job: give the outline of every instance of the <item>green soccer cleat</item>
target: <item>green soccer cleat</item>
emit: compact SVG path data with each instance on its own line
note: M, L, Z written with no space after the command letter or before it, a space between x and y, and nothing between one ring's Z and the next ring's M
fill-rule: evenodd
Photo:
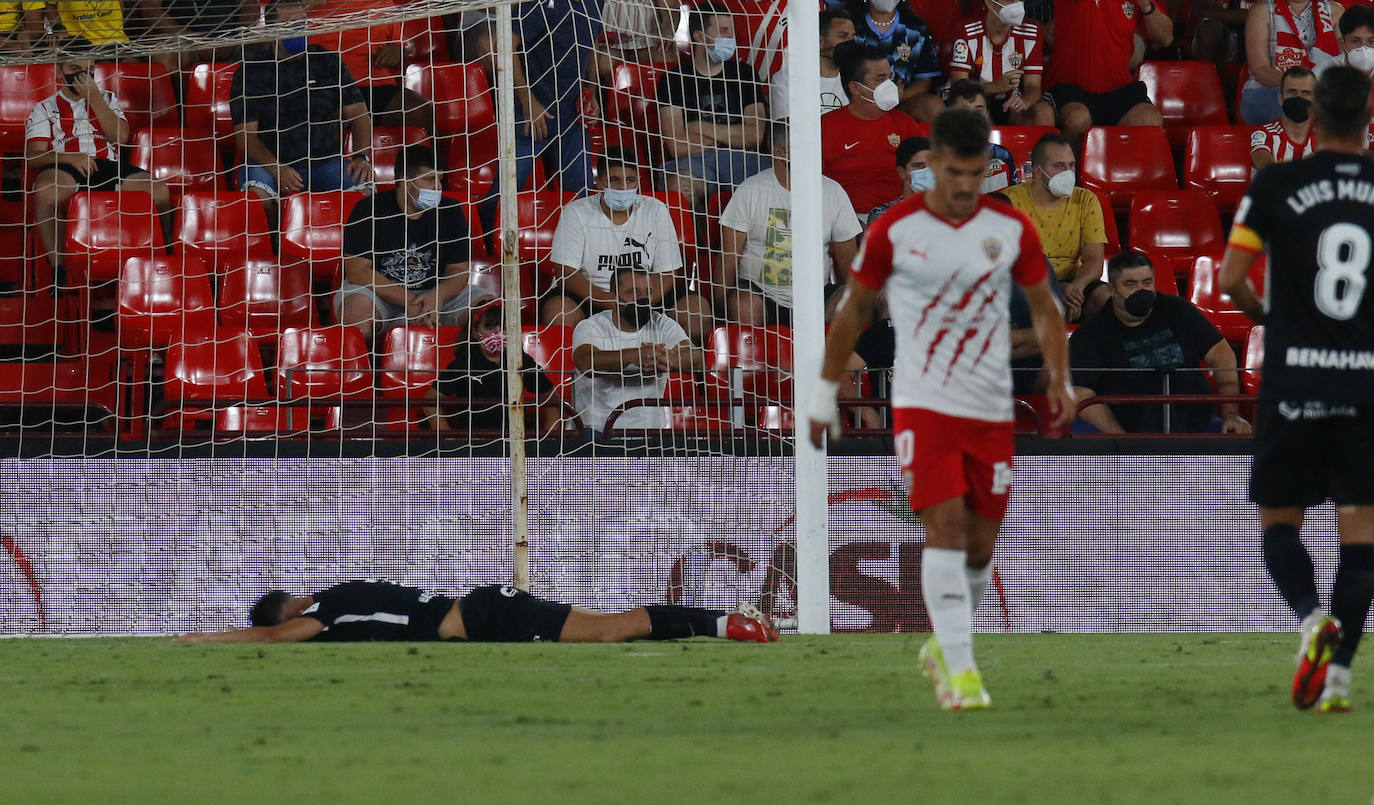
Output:
M1348 713L1354 711L1350 698L1344 695L1324 693L1317 703L1314 709L1318 713L1324 714L1341 713Z
M951 686L953 694L953 701L947 709L957 710L988 709L990 705L990 697L983 685L980 672L974 668L960 673L954 676L951 681Z
M936 636L932 634L920 648L918 658L923 675L930 679L934 682L937 702L942 709L951 709L953 700L953 693L950 682L950 675Z
M1339 620L1319 612L1315 612L1304 619L1301 631L1301 641L1297 661L1298 666L1293 680L1292 691L1292 702L1300 709L1312 708L1321 696L1326 684L1328 668L1332 655L1342 639L1342 630Z
M1327 669L1323 691L1315 706L1316 712L1324 714L1352 712L1353 708L1350 697L1351 676L1349 667L1331 664Z

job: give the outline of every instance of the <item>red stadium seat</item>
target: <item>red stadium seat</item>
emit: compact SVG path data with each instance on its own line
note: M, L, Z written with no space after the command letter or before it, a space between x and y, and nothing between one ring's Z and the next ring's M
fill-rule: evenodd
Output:
M540 328L525 328L523 332L523 349L545 373L556 386L562 395L570 398L572 382L576 371L572 360L572 338L573 328L558 326L548 326Z
M1104 255L1108 258L1122 251L1122 242L1120 236L1115 212L1107 195L1101 191L1089 188L1097 198L1102 209L1104 224L1104 229L1107 240Z
M262 347L274 344L281 333L290 328L309 328L318 324L311 292L311 277L307 264L301 263L279 265L274 259L249 258L245 261L230 264L221 278L218 297L221 322L227 327L246 330Z
M210 129L218 138L233 134L234 126L229 109L230 90L234 75L240 66L239 62L226 63L202 63L194 67L187 82L183 123L185 127L195 129Z
M1242 372L1243 392L1249 394L1258 394L1261 383L1264 354L1264 325L1254 325L1249 331L1246 338L1242 367L1247 370Z
M120 274L116 310L120 345L127 349L162 349L172 343L186 341L186 332L205 332L214 330L216 317L215 302L205 266L198 257L157 255L150 257L132 257L126 261Z
M79 286L87 279L94 282L116 280L125 261L131 257L150 257L163 253L164 243L161 222L151 195L143 192L83 192L73 194L68 205L66 235L63 251L70 282Z
M188 192L214 192L222 187L220 176L221 171L217 149L210 147L211 133L207 130L184 130L172 126L138 130L134 135L131 158L133 165L146 171L168 186L174 206Z
M1140 65L1138 77L1146 86L1149 97L1162 114L1166 133L1171 146L1176 150L1182 150L1192 128L1201 125L1225 125L1229 123L1226 99L1215 64L1205 61L1146 61Z
M1168 141L1163 131L1151 126L1095 127L1088 130L1084 143L1080 165L1082 186L1107 194L1114 210L1124 212L1128 210L1134 193L1143 190L1178 190L1178 184Z
M728 325L715 328L710 347L713 357L712 372L717 383L722 384L733 391L762 397L767 400L791 404L792 398L792 348L790 327L759 327ZM742 370L740 377L742 384L735 383L731 375L734 369Z
M454 346L462 341L463 328L454 326L437 327L397 326L387 332L380 356L380 386L385 397L416 397L427 396L442 369L452 361Z
M449 151L449 165L446 176L446 186L449 191L466 200L484 199L494 192L499 166L494 156L481 163L469 163L469 154L464 144L467 138L457 138ZM532 171L518 189L551 189L555 183L549 178L543 159L532 161Z
M180 114L171 76L163 65L152 62L131 60L122 62L100 62L95 64L93 77L100 87L113 93L119 102L127 122L133 131L154 127L177 127L180 122Z
M57 92L55 65L44 64L0 66L0 153L23 153L25 144L27 121L36 104Z
M522 262L530 262L542 268L547 266L552 247L553 236L564 205L576 198L575 194L556 191L521 191L517 197L518 208L517 219L519 257ZM497 213L497 226L500 226L502 210L498 204Z
M65 311L61 300L46 289L41 291L0 295L0 345L28 349L49 347L62 343L69 335L67 321L74 317Z
M73 360L6 361L0 364L0 412L15 411L17 415L0 413L0 420L26 428L40 429L45 432L56 430L85 430L96 424L113 433L117 425L119 390L114 360L94 358L81 358Z
M1156 264L1157 270L1167 270L1175 275L1188 275L1197 255L1219 255L1225 250L1225 240L1216 208L1205 194L1189 190L1145 191L1136 193L1131 205L1129 238L1131 248L1153 250L1167 258L1168 266Z
M437 135L444 136L467 134L475 156L481 153L483 160L496 153L496 120L490 84L480 65L475 63L440 63L411 64L407 67L403 83L404 87L432 101L435 108Z
M260 434L265 435L282 433L290 430L289 409L273 404L264 405L238 405L220 409L214 413L213 428L217 434L226 435L244 434L251 435Z
M1238 343L1246 339L1253 323L1246 315L1232 306L1229 300L1225 298L1217 279L1221 264L1220 258L1201 256L1195 259L1192 275L1190 300L1218 329L1229 342ZM1250 270L1250 278L1257 294L1263 296L1267 261L1262 257L1255 260Z
M1170 268L1170 259L1166 253L1156 247L1132 247L1144 254L1155 268L1155 292L1160 293L1165 293L1176 296L1180 295L1176 276ZM1106 279L1106 272L1104 267L1104 279Z
M281 230L281 259L282 263L301 262L309 264L313 276L318 279L332 279L342 264L342 250L343 230L353 207L363 198L363 194L350 191L336 192L299 193L287 197L283 203Z
M269 398L261 356L256 344L246 332L208 330L198 334L187 333L188 342L170 344L166 357L163 390L166 404L177 413L167 424L184 427L194 420L213 421L209 409L244 402L261 402Z
M448 42L448 28L442 17L404 19L401 24L401 38L406 50L408 60L417 63L445 62L451 58Z
M606 99L606 108L603 113L606 122L623 125L638 133L658 133L657 86L661 75L676 66L664 63L648 63L620 62L613 67L611 83Z
M373 128L372 149L372 158L376 185L387 185L396 183L396 161L398 152L407 146L417 144L428 144L430 138L423 128L416 126L397 127L381 126ZM345 138L344 153L354 153L351 130Z
M1207 193L1223 214L1231 215L1250 184L1252 173L1250 154L1250 138L1253 128L1245 126L1200 126L1189 132L1184 159L1184 187Z
M223 271L232 262L251 258L274 259L269 227L262 203L255 194L247 193L199 193L191 192L182 197L176 229L178 247L184 254L197 256L212 270Z
M352 326L334 326L321 328L289 329L280 334L277 351L278 363L277 375L279 399L286 400L336 399L340 397L356 398L370 396L373 384L369 352L361 331Z
M695 222L695 211L691 204L679 191L652 191L643 186L641 192L666 204L673 220L683 258L685 269L689 270L697 259L697 236Z
M708 198L705 213L707 231L705 241L708 247L712 249L718 248L721 242L721 233L719 221L720 217L733 195L733 190L723 190L713 194Z
M1046 134L1058 134L1059 130L1052 126L1000 126L992 128L990 140L1005 147L1013 156L1017 163L1012 167L1019 171L1029 159L1034 145ZM1022 181L1026 180L1023 176Z

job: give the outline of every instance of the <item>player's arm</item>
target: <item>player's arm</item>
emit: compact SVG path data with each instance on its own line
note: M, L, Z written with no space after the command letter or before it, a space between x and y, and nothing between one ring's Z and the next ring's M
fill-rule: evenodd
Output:
M1070 424L1075 417L1076 401L1069 372L1067 338L1063 316L1050 288L1050 278L1046 274L1039 282L1021 286L1031 312L1032 323L1043 358L1044 367L1048 373L1049 384L1047 393L1053 428L1062 428Z
M1264 308L1249 278L1250 269L1264 247L1262 238L1242 222L1250 202L1249 196L1243 198L1233 226L1218 278L1219 284L1234 306L1258 323L1263 323L1265 316Z
M1223 337L1204 356L1205 363L1212 368L1218 395L1235 395L1240 393L1240 381L1235 353ZM1227 402L1219 404L1223 420L1222 433L1247 434L1252 432L1251 424L1240 415L1239 406L1236 402Z
M851 275L835 315L826 342L825 355L821 371L821 382L824 387L818 391L817 400L811 405L810 426L811 443L818 449L822 447L824 433L836 423L835 397L860 333L871 321L877 291Z
M323 629L322 622L311 617L296 617L275 626L267 627L250 627L219 632L182 634L174 638L172 642L183 643L256 643L260 642L281 643L305 641L319 634Z

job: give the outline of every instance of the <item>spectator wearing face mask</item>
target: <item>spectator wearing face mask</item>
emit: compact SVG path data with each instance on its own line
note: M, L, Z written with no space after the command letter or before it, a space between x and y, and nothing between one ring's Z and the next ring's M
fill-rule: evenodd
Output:
M705 367L705 357L676 322L656 309L650 298L651 280L649 273L628 264L616 268L610 283L616 304L580 322L573 331L573 362L577 372L573 387L573 402L584 425L594 437L603 430L610 412L631 400L663 398L669 373L698 371ZM667 425L666 411L660 406L645 406L628 409L616 422L618 429L663 428Z
M871 226L881 215L898 202L915 194L924 192L934 187L934 176L929 164L931 156L931 148L929 139L925 137L909 137L901 142L896 152L897 174L901 182L901 196L872 208L867 217L866 226Z
M458 202L441 194L442 181L432 150L422 145L409 146L397 155L396 172L399 179L393 192L375 194L356 203L343 233L344 277L333 304L342 324L358 327L370 344L387 328L404 323L422 326L460 325L473 293L469 285L468 265L470 257L467 221Z
M1341 51L1338 29L1344 10L1342 4L1325 0L1256 0L1250 5L1246 20L1245 49L1250 76L1243 88L1240 109L1241 123L1258 126L1281 117L1281 108L1276 93L1284 71L1289 67L1300 66L1319 72L1324 65L1339 59Z
M1314 75L1319 79L1324 71L1335 65L1345 65L1350 66L1368 75L1374 75L1374 9L1363 5L1353 5L1339 16L1339 26L1341 54L1333 59L1325 61L1313 68Z
M1011 204L1029 217L1034 224L1055 275L1062 284L1067 321L1077 321L1095 313L1109 297L1110 291L1101 280L1106 240L1103 209L1097 197L1089 190L1075 186L1076 159L1068 140L1061 135L1050 133L1041 138L1031 150L1032 180L1009 188L1004 192Z
M854 39L855 31L854 22L845 11L825 11L820 14L819 25L820 43L820 111L822 115L847 104L848 100L835 58L836 48ZM790 113L788 72L784 58L783 68L774 73L771 79L769 98L773 121L788 121Z
M988 96L990 118L994 125L1026 125L1053 126L1055 117L1053 107L1043 98L1042 83L1044 49L1039 26L1033 21L1025 21L1026 10L1023 0L984 0L986 15L965 24L961 38L955 41L952 59L949 66L951 83L966 79L976 80Z
M1265 124L1253 132L1251 138L1251 160L1256 170L1278 162L1286 162L1304 158L1317 150L1316 134L1311 123L1311 109L1315 80L1312 70L1295 65L1285 71L1279 87L1282 115L1278 120Z
M943 104L935 89L935 84L941 73L937 44L927 24L903 0L850 0L847 7L855 23L855 42L878 49L889 62L892 79L899 91L899 108L917 120L931 122L943 109Z
M894 198L902 191L899 179L892 169L897 148L904 139L921 135L920 129L910 116L897 110L901 94L893 80L891 67L881 50L855 44L843 46L837 53L845 89L851 99L849 105L821 117L822 151L822 173L838 182L846 191L857 214L865 218L873 208Z

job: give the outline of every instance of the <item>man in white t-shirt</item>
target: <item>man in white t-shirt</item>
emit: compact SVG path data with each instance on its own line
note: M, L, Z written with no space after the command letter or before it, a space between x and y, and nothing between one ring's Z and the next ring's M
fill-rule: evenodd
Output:
M665 392L669 372L702 370L705 364L704 354L694 346L681 326L655 308L649 297L653 282L650 275L629 265L616 268L610 285L616 305L581 321L573 332L573 364L578 371L573 384L573 402L584 425L594 435L604 430L609 414L629 400L662 398ZM664 408L657 406L631 407L612 424L615 429L662 428L668 424Z
M848 105L848 100L838 66L834 60L835 48L854 39L855 29L852 17L844 10L828 10L820 13L819 27L820 41L820 114ZM784 121L789 119L788 67L784 58L782 69L773 74L769 92L769 102L773 120Z
M722 251L717 294L730 313L730 321L741 324L776 324L790 326L792 299L792 244L788 125L775 121L771 127L773 167L752 176L739 186L721 215ZM863 229L843 188L832 179L822 176L822 211L826 243L832 245L841 276L847 271L857 251L857 237ZM805 278L805 282L826 283L827 277Z
M662 201L639 193L639 169L629 150L613 147L597 158L597 193L571 202L564 206L555 234L550 258L559 273L556 289L541 301L540 324L574 326L594 313L619 305L610 283L616 270L624 266L647 272L650 278L649 298L654 305L664 309L688 331L705 329L710 307L699 296L677 293L676 285L683 262L679 238L669 207Z

